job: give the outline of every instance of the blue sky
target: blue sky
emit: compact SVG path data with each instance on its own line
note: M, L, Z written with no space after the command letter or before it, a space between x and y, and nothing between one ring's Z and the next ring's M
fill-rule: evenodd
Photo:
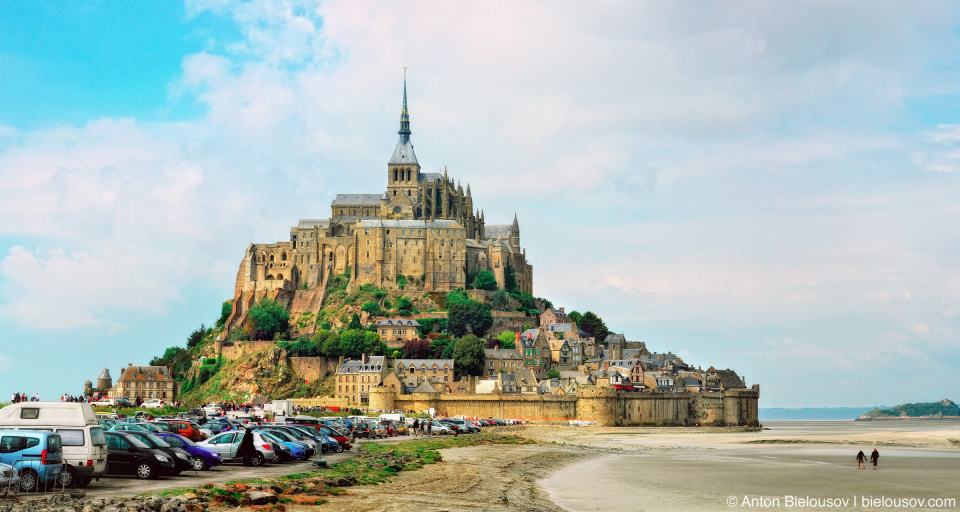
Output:
M403 65L408 67L412 137L425 172L442 168L467 183L490 223L509 222L516 211L535 277L535 292L571 309L596 311L614 329L659 351L673 350L693 364L734 368L762 389L762 407L869 405L938 400L958 388L960 292L960 237L954 224L960 209L958 9L949 3L872 4L836 3L490 2L480 5L209 0L196 2L0 3L0 378L5 392L76 393L103 368L144 363L218 315L220 302L231 297L238 264L247 243L281 241L297 219L325 216L334 193L375 193L385 187L385 165L396 141Z

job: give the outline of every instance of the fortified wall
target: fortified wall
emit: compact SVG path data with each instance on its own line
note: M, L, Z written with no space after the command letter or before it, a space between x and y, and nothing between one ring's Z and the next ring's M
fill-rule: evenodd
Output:
M613 388L592 386L578 388L575 395L455 395L436 393L397 394L392 388L379 387L370 389L370 410L392 410L423 411L433 408L440 416L490 417L550 421L580 420L595 421L602 426L645 426L742 425L758 425L759 385L750 389L732 390L710 393L639 393L619 392Z

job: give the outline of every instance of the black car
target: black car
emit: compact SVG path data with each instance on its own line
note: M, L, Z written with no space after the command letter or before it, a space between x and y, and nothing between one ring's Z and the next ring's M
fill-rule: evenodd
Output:
M370 440L371 436L371 429L370 425L366 422L359 421L354 423L354 427L353 434L354 437L364 437Z
M105 432L108 450L107 457L107 474L130 474L142 479L152 479L157 478L162 474L171 474L175 471L176 465L172 458L160 450L152 448L136 437L127 432L112 432Z
M151 448L157 449L162 451L171 457L175 463L175 468L172 475L179 475L182 471L194 468L191 455L181 448L175 447L171 445L161 438L150 433L133 431L126 431L131 435L136 437Z

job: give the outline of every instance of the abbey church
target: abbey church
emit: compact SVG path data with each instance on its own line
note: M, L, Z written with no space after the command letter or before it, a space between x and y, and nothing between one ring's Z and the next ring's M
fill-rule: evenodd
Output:
M290 230L289 241L248 246L237 275L233 313L227 328L240 324L249 306L261 297L268 296L292 308L307 311L320 306L325 288L331 276L347 274L352 288L367 283L386 289L396 289L401 283L418 290L443 292L465 287L480 270L489 270L494 274L500 287L505 287L506 275L513 272L519 290L532 293L532 269L520 244L519 224L515 214L512 224L486 224L484 212L474 205L469 183L465 189L444 172L422 172L412 145L405 79L398 142L387 164L385 192L372 194L338 194L331 204L330 217L325 219L302 219Z

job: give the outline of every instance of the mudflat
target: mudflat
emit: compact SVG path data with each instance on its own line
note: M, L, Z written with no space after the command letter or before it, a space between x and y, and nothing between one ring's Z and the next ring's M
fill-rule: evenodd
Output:
M326 508L337 510L399 511L404 510L578 511L585 510L657 511L778 510L960 510L960 423L879 425L875 423L833 422L771 422L765 430L710 428L619 428L551 426L510 427L510 432L543 442L538 445L488 445L442 450L444 461L413 472L402 472L389 484L348 488L348 494L331 498ZM857 469L856 452L861 449L868 455L877 446L881 455L878 469ZM943 506L929 506L931 498Z

